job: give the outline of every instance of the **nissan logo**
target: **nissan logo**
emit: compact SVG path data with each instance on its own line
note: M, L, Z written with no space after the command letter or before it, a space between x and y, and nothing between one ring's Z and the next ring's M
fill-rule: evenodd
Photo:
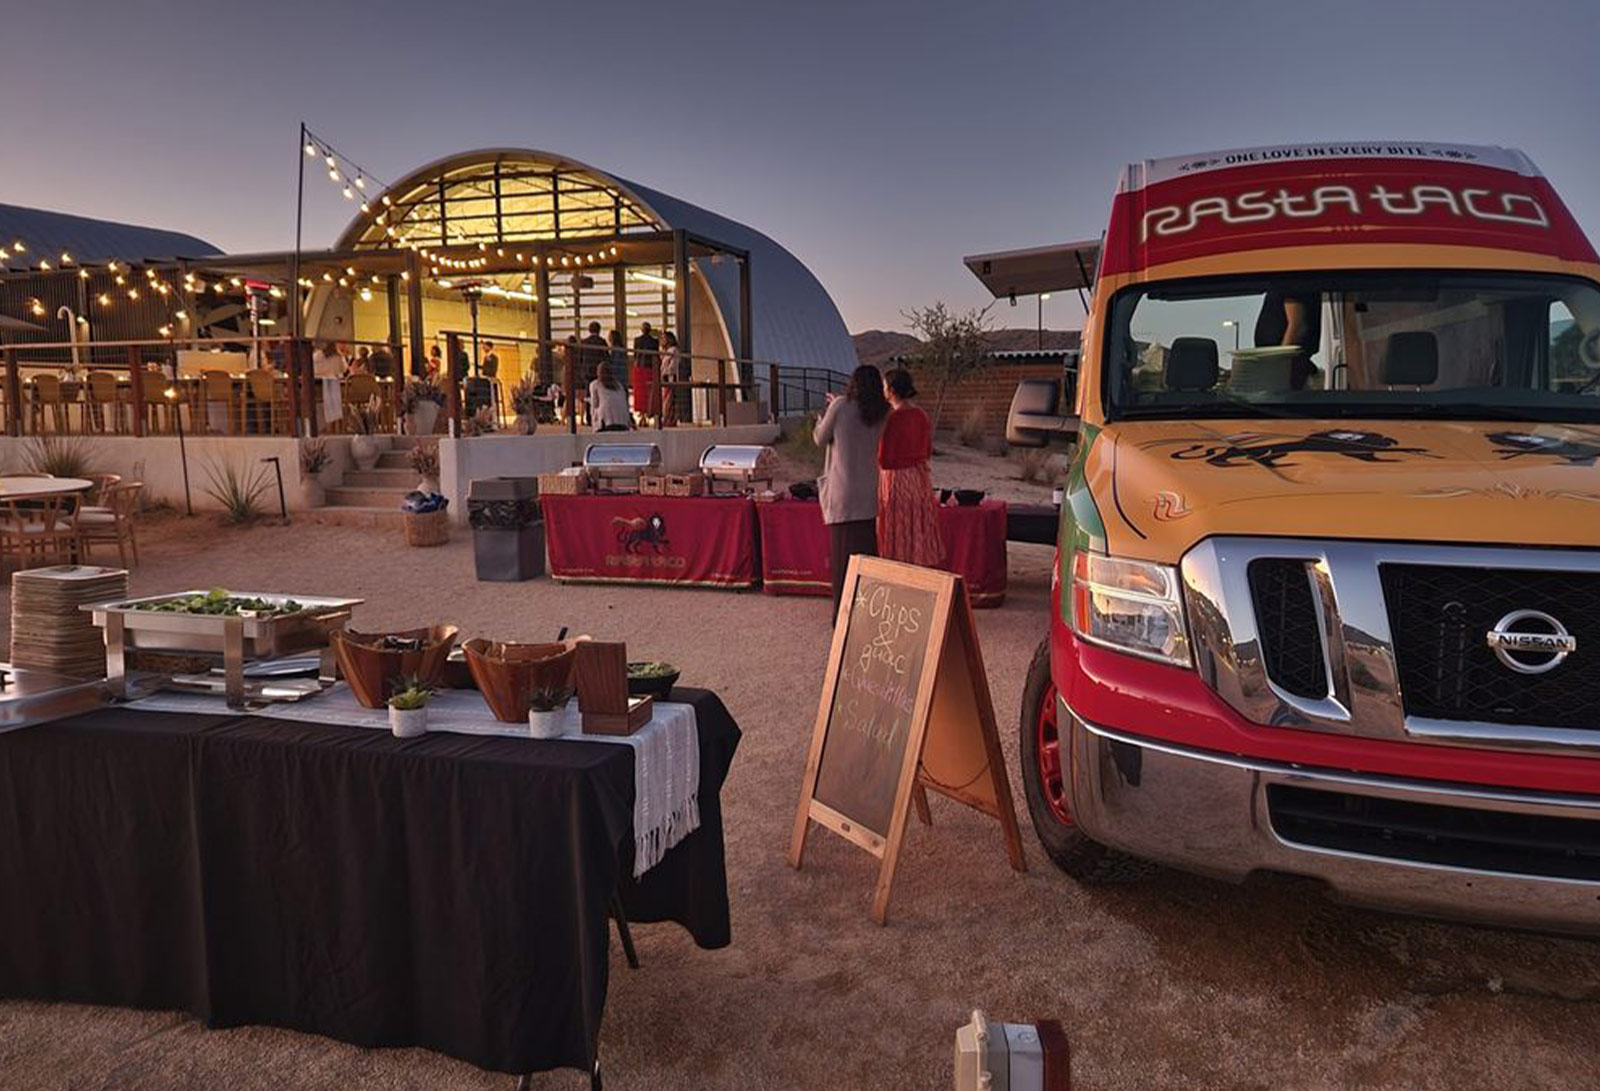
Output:
M1525 674L1542 674L1560 665L1577 647L1577 640L1557 619L1541 611L1524 609L1510 612L1501 618L1487 636L1487 643L1501 663L1513 670ZM1535 631L1515 628L1525 622L1536 623Z

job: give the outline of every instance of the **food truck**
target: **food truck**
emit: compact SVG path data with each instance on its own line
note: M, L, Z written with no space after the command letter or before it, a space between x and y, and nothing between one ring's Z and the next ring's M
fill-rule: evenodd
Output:
M1317 879L1335 899L1411 913L1600 934L1600 260L1568 210L1527 156L1502 147L1374 143L1276 146L1150 161L1125 169L1097 256L1076 384L1024 381L1012 406L1007 437L1015 444L1075 441L1061 513L1049 632L1030 667L1021 716L1022 777L1033 825L1052 860L1079 880L1107 880L1151 861L1235 881L1266 872Z

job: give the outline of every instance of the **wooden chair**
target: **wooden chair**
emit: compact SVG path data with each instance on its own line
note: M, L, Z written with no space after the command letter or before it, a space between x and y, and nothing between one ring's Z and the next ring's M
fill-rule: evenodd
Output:
M115 544L118 550L121 567L128 568L128 553L130 548L135 564L139 563L138 549L134 528L139 496L143 488L142 482L120 482L107 488L102 506L79 508L74 524L78 556L85 563L89 563L94 544Z
M181 400L169 401L165 396L165 390L173 384L160 365L146 364L144 369L143 384L147 434L155 434L163 431L171 433L176 430L174 416L181 411ZM164 419L165 427L161 427Z
M89 374L82 411L84 419L84 432L93 431L103 433L108 430L106 418L108 407L112 418L111 430L119 434L126 433L128 429L126 416L127 402L116 375L105 371L94 371Z
M54 432L65 433L69 430L67 414L68 404L64 397L60 377L48 374L37 374L32 381L32 396L30 408L31 430L35 435L44 432L45 411L48 407Z
M280 421L288 419L287 383L279 384L279 375L274 369L264 367L248 370L245 375L245 417L247 430L262 434L279 435ZM260 427L264 417L265 428Z
M373 398L380 398L382 389L376 377L359 373L345 379L342 384L342 406L346 420L352 408L365 408Z
M238 435L238 405L233 378L228 372L217 370L206 370L201 373L195 418L196 430L213 431L209 410L211 406L219 403L224 406L224 419L223 434Z
M122 481L121 475L113 473L88 474L87 477L95 483L93 488L85 495L84 500L80 507L84 510L108 510L107 494L109 489Z
M26 508L16 501L5 505L5 515L0 520L0 557L10 553L16 558L16 568L32 567L36 564L68 563L79 546L78 513L70 507L69 499L60 495L30 500Z

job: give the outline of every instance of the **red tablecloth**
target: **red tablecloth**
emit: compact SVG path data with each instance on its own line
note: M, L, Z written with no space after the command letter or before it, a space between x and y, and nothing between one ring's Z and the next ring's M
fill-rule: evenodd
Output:
M556 579L744 588L754 586L757 577L755 504L746 498L668 497L630 495L542 496L551 575Z
M831 595L830 538L820 514L820 505L813 501L780 500L756 505L760 519L763 584L767 594ZM1007 507L1003 501L987 500L974 507L945 506L940 509L941 530L946 548L945 569L963 576L974 607L993 607L1003 603L1007 587Z

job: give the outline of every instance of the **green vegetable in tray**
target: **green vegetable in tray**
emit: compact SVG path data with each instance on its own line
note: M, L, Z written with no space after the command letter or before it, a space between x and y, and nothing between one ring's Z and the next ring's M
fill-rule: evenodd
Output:
M628 663L628 676L632 679L658 678L667 676L677 673L677 669L670 663L658 661L637 661Z
M151 611L216 616L238 616L244 612L257 617L283 617L301 612L305 608L292 598L279 602L256 597L231 596L226 589L218 587L201 594L186 595L137 604L136 609Z

